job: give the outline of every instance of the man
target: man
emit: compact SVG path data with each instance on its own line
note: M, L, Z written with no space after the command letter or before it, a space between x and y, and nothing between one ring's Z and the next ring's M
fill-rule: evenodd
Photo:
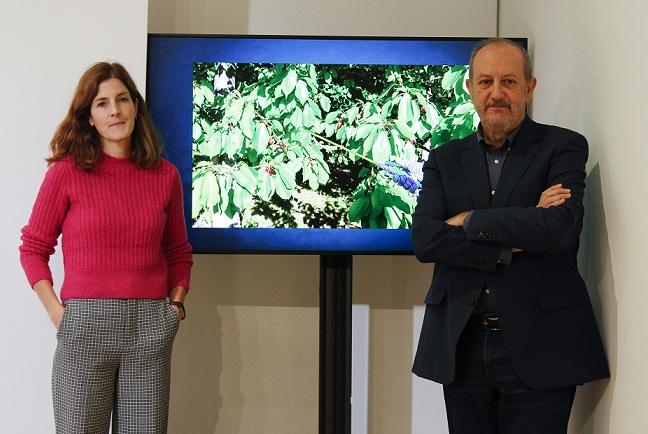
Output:
M463 139L452 141L432 151L424 167L423 185L413 219L413 245L419 261L436 263L433 279L425 300L426 310L413 370L414 374L443 384L450 434L565 434L576 385L610 376L585 284L577 269L576 255L582 226L585 167L588 152L586 139L573 131L536 123L526 116L526 107L536 86L527 52L509 39L489 39L478 44L471 57L470 74L466 84L481 121L478 132Z

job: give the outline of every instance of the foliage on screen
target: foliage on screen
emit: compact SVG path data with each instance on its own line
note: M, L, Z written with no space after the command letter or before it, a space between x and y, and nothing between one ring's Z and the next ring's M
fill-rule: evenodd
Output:
M422 177L422 165L431 149L452 139L464 137L474 131L478 120L464 84L468 67L441 65L363 65L225 63L193 62L193 122L191 214L193 227L358 228L409 229Z

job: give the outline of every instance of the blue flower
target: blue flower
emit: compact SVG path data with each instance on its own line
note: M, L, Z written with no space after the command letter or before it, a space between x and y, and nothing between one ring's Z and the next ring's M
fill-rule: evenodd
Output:
M378 165L378 167L382 170L382 174L396 183L400 185L411 193L416 194L421 187L421 184L416 175L412 176L411 168L417 169L414 162L410 167L405 167L398 162L388 161Z
M417 190L420 189L421 185L420 183L409 175L403 174L393 178L394 182L400 185L412 193L416 193Z

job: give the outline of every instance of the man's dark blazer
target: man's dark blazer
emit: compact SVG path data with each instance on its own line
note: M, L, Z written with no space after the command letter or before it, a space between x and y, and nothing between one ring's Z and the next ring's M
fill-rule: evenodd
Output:
M504 344L516 372L530 388L547 388L579 384L610 376L608 366L585 284L577 268L578 241L582 226L585 167L588 151L586 138L572 131L538 123L526 118L523 122L505 160L495 195L491 196L489 177L484 152L475 135L447 143L433 150L423 168L424 178L413 220L413 242L416 255L420 262L435 262L433 279L425 299L426 309L413 370L419 376L445 384L451 383L454 378L457 342L484 287L492 287L501 319ZM571 197L563 205L547 208L536 208L541 192L558 182L571 189ZM466 210L474 210L466 229L445 224L445 220ZM511 265L497 264L501 248L523 248L523 253L514 253Z

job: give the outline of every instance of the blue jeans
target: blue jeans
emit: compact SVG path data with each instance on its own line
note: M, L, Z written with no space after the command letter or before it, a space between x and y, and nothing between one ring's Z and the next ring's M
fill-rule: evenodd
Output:
M470 321L458 343L455 381L451 384L443 386L450 434L566 434L576 386L538 390L527 387L516 374L504 348L502 334L507 331L488 331L478 323Z

